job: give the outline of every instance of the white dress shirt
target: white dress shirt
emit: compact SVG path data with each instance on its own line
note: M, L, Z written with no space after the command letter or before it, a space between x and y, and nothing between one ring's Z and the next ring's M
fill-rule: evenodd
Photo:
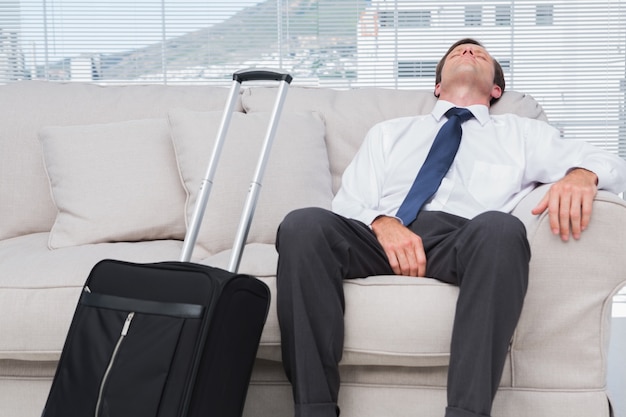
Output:
M470 219L483 212L491 210L509 212L539 183L550 183L560 180L574 167L589 169L599 177L598 187L618 193L626 190L626 160L582 141L562 140L558 130L544 122L511 114L490 115L488 107L481 105L467 107L476 116L462 125L462 140L454 161L435 195L424 205L423 210L442 211ZM390 120L377 124L370 130L355 157L344 172L341 187L333 201L332 210L345 217L356 219L369 225L379 215L395 216L422 165L438 131L446 120L445 112L455 105L439 99L431 114Z

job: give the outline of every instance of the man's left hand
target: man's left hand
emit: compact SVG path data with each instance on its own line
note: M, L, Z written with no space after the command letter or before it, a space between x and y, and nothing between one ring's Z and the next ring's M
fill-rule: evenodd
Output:
M596 173L580 168L576 168L569 172L564 178L553 184L542 200L531 212L535 215L542 214L547 208L549 215L550 228L555 235L560 235L563 241L569 241L570 232L574 239L579 239L581 234L587 227L590 221L593 201L597 193L597 185L598 179Z

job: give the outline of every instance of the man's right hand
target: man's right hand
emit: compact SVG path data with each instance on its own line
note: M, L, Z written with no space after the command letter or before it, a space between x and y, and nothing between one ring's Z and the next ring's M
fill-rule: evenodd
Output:
M421 238L416 234L406 227L396 218L385 216L380 216L373 221L371 225L372 229L385 252L394 273L398 275L422 277L426 275L426 257Z

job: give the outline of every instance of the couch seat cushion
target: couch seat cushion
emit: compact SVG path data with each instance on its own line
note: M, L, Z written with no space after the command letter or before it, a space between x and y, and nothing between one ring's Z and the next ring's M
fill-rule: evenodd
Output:
M432 279L395 276L377 276L364 279L348 280L344 285L346 297L346 310L345 314L346 332L344 362L351 364L370 365L374 364L408 366L442 366L448 363L450 345L458 288Z
M0 241L0 324L2 335L0 339L0 359L33 360L58 360L81 289L92 267L99 261L107 258L124 260L134 262L154 262L178 259L182 245L180 241L167 240L133 243L107 243L77 246L53 250L47 248L48 233L38 233L11 239ZM196 252L202 254L201 249Z
M448 362L453 320L459 288L433 279L395 276L376 276L363 279L345 280L344 285L346 305L345 318L346 328L343 365L431 366L445 366ZM269 286L272 294L271 306L262 336L258 357L276 361L280 360L280 332L276 311L276 285L275 272L278 256L273 245L265 244L248 244L245 249L240 271L256 276ZM229 250L202 260L202 263L224 268L228 265Z
M345 280L344 287L346 306L345 316L346 332L342 365L425 366L445 366L448 362L453 320L459 288L433 279L395 276L375 276L364 279ZM257 277L269 286L272 296L268 318L262 335L258 356L263 359L279 361L281 357L280 346L280 332L276 310L276 283L275 272L278 256L272 244L248 244L245 249L240 271ZM206 264L224 268L228 265L231 251L225 251L200 261Z
M131 243L122 242L85 245L53 250L47 248L48 233L38 233L0 242L0 276L4 277L0 289L0 326L3 330L3 336L0 340L0 359L47 361L58 359L72 318L81 289L93 265L103 259L118 259L133 262L153 262L178 260L182 242L169 240ZM419 366L443 366L447 364L452 325L458 291L456 287L431 279L394 276L377 276L364 279L345 280L344 287L346 302L345 320L346 324L345 347L342 365ZM256 276L268 285L273 296L268 317L262 336L258 356L263 359L280 361L280 332L276 311L276 283L275 274L277 255L273 245L253 243L246 246L239 271ZM196 248L197 261L213 266L225 268L230 257L229 250L210 256L200 248Z
M433 279L392 276L377 276L364 279L345 280L344 287L346 305L345 318L345 339L342 365L419 366L444 366L448 364L453 320L458 291L457 287L442 283ZM276 292L275 277L262 279L270 286L272 293L272 303L267 323L262 336L258 357L277 361L281 359L280 344L280 333L276 312Z

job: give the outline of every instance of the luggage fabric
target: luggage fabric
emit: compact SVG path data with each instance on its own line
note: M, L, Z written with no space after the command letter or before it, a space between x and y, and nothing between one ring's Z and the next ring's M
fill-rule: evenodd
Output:
M270 302L270 292L266 284L252 276L236 273L254 211L263 173L288 85L291 81L289 74L263 70L235 72L231 93L194 215L184 243L180 262L168 262L141 264L112 260L104 260L95 265L87 279L74 314L42 417L241 417L253 366ZM241 218L228 270L189 262L201 222L220 151L241 83L248 80L274 80L282 82L257 168Z
M198 264L177 262L146 264L134 264L106 259L96 265L88 278L75 313L43 416L48 417L100 417L241 416L252 367L269 305L269 293L266 285L252 277Z

